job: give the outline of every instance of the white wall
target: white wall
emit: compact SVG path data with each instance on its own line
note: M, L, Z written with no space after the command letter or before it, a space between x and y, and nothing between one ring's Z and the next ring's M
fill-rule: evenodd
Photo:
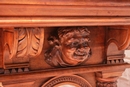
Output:
M130 68L127 68L125 71L125 73L124 71L121 77L120 76L117 82L117 87L130 87ZM125 52L125 56L124 61L128 63L130 63L130 50L126 50Z

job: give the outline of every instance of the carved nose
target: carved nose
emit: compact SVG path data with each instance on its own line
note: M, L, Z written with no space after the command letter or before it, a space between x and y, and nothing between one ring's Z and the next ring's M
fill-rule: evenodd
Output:
M78 47L77 50L79 52L83 52L84 51L84 47Z
M83 50L85 48L81 45L78 45L77 49L79 50Z

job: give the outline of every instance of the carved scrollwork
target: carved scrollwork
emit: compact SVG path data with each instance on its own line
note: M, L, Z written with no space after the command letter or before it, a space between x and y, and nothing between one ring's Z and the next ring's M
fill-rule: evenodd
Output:
M7 63L13 63L14 60L12 59L17 58L21 58L25 60L19 62L28 62L28 60L30 57L34 57L40 54L42 50L44 39L44 29L42 28L16 28L14 29L5 29L4 32L4 52L5 56L4 54L5 63L9 64Z
M60 87L56 85L58 85L62 86L62 83L69 85L69 84L73 83L73 86L75 87L75 85L78 85L76 87L78 86L79 87L92 87L88 81L87 81L83 78L79 76L75 75L70 75L72 76L65 76L55 77L51 79L41 86L42 87ZM63 82L68 82L66 83Z

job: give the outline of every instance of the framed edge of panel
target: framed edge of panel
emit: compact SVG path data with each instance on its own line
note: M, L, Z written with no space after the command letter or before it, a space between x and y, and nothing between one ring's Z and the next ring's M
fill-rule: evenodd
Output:
M92 87L90 83L85 79L77 75L68 75L64 76L61 76L55 77L51 79L41 86L42 87L61 87L59 85L61 84L62 86L62 82L64 85L66 82L67 85L72 85L77 86L78 85L80 87ZM70 83L71 84L69 84L69 83Z

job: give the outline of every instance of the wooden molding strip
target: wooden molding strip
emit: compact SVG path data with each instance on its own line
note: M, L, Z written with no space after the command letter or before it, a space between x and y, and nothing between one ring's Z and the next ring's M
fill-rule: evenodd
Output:
M10 1L6 0L1 0L0 3L1 4L27 4L27 5L31 4L32 6L32 4L39 5L82 5L97 6L130 6L129 4L130 2L129 0L104 0L106 1L102 0L98 1L100 0L90 0L92 1L88 0L21 0L23 1L15 0L8 0Z
M127 7L123 6L80 6L82 5L74 6L64 6L56 5L58 6L51 5L47 6L49 5L0 5L0 16L4 16L2 17L9 16L52 16L50 17L55 16L72 16L70 17L78 16L82 17L83 16L117 16L115 17L120 16L130 16L130 6L125 6Z
M122 71L123 69L123 72L125 68L130 68L130 65L128 64L122 64L116 65L110 64L112 65L104 65L106 64L102 65L92 66L86 67L88 66L76 67L66 68L50 69L48 70L34 71L16 74L2 75L0 75L0 81L4 83L2 84L7 84L11 81L17 82L21 82L19 81L23 82L27 80L29 81L30 80L34 80L43 78L56 76L61 75L70 75L74 74L87 73L92 72L107 71L115 71L116 69L116 73L118 71Z
M43 26L41 27L45 26L47 27L58 26L104 26L108 25L106 26L111 25L130 25L130 17L0 17L0 27L26 27L24 26L28 27Z

